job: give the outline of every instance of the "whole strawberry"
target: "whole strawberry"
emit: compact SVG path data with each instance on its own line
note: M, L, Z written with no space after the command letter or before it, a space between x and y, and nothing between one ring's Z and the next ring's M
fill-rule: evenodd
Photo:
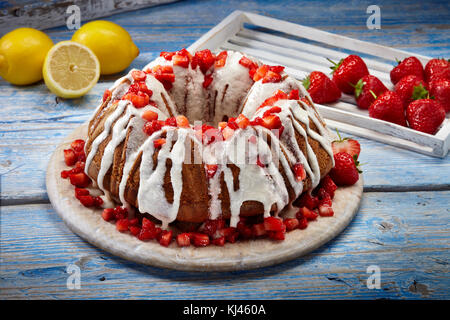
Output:
M303 79L303 84L309 93L314 103L329 103L337 101L341 96L341 92L334 82L329 79L324 73L317 71L313 71L304 81Z
M445 79L441 78L443 79L437 79L433 80L429 83L430 91L429 89L430 95L430 96L434 97L435 101L439 102L446 112L450 112L450 79Z
M408 57L399 63L396 67L391 70L390 75L391 80L394 85L398 82L404 77L408 75L415 75L423 80L424 74L422 63L415 57Z
M371 75L366 75L360 79L356 84L354 92L356 101L359 108L364 109L368 109L375 99L374 94L377 96L383 93L388 90L384 84L376 77Z
M403 103L405 109L412 101L420 98L424 98L428 94L427 87L426 83L420 78L415 75L409 75L402 78L395 86L394 90L399 96ZM414 97L412 96L414 92Z
M351 95L354 91L354 87L359 80L360 79L369 73L368 69L365 63L359 56L355 55L350 55L344 59L341 59L338 65L331 60L327 59L335 65L331 67L333 76L332 80L336 83L337 87L343 92Z
M431 134L435 134L439 126L441 125L445 118L445 111L443 107L436 101L432 99L420 99L414 101L407 107L406 111L406 115L409 125L412 129Z
M448 60L444 59L432 59L426 64L425 69L425 80L428 82L433 81L431 80L442 78L450 80L450 63Z
M375 118L387 121L401 125L406 127L406 121L404 111L403 104L400 98L396 92L391 91L387 91L382 94L373 102L369 108L369 116Z
M335 166L331 170L329 175L334 182L338 185L353 185L358 181L359 177L359 172L357 168L357 164L352 156L345 152L340 152L334 155Z

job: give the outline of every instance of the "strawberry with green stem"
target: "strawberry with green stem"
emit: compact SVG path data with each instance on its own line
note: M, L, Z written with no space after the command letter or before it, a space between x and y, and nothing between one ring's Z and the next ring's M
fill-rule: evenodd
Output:
M356 140L348 137L342 138L338 130L336 129L337 134L339 139L332 142L332 146L333 154L336 154L341 152L345 152L349 154L353 157L356 156L356 160L359 156L361 148L359 142Z
M395 85L394 90L399 96L403 103L405 109L412 101L418 99L422 97L426 97L428 93L427 88L427 84L423 80L423 79L414 75L409 75L404 77Z
M317 71L313 71L308 77L303 80L303 84L306 89L315 103L329 103L337 101L341 96L341 92L335 83L328 78L324 73Z
M383 93L388 90L384 84L376 77L372 75L366 75L359 80L354 87L354 93L357 104L359 108L364 109L368 109L375 99L373 94L377 96Z
M359 80L363 77L369 74L368 68L363 60L359 56L355 55L349 55L345 59L341 59L338 64L328 58L326 59L334 65L331 67L333 76L332 80L343 93L352 94L354 91L354 87Z

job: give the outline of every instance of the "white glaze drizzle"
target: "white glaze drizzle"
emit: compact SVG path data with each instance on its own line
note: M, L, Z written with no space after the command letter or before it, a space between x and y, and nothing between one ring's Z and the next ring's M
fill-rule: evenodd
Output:
M123 205L132 208L125 200L125 188L133 165L141 151L140 178L137 200L139 211L149 213L163 222L164 227L176 219L179 210L181 193L183 189L182 176L182 166L187 155L186 142L200 144L192 128L181 128L165 127L148 138L142 131L144 122L140 118L143 112L150 109L158 113L160 121L166 119L169 113L176 115L186 107L186 114L190 120L204 117L208 103L207 98L216 97L216 114L213 122L220 121L222 116L231 112L232 105L242 100L242 113L252 119L262 115L270 106L258 109L262 102L279 90L289 93L293 89L298 89L301 97L306 96L307 92L298 81L288 76L280 83L264 83L258 81L253 84L248 76L248 70L239 64L242 54L229 51L225 66L214 70L212 75L214 80L208 90L202 89L203 75L199 69L185 68L174 66L175 80L172 89L167 92L159 81L149 74L146 79L147 87L153 91L152 100L156 102L159 109L149 106L138 110L126 101L120 101L115 110L105 122L103 132L94 140L86 161L86 174L100 144L111 134L111 139L105 148L96 183L107 196L108 192L103 185L104 176L112 165L114 151L125 138L128 131L133 128L128 140L122 177L119 186L119 198ZM287 186L279 169L272 160L274 149L279 151L277 157L297 198L303 191L303 182L297 181L289 164L302 163L315 188L320 181L320 170L317 157L308 141L308 136L319 142L333 159L328 130L317 117L314 109L304 103L292 100L279 100L274 104L283 110L278 114L285 129L281 137L277 137L273 132L259 126L236 130L232 138L226 141L213 143L202 148L203 163L218 164L218 169L213 178L209 179L208 191L211 198L209 205L211 219L217 218L221 215L220 188L220 177L222 173L230 196L231 226L237 225L242 204L247 201L257 201L263 205L265 217L269 216L272 206L277 204L277 213L290 204ZM167 201L163 185L167 159L171 160L170 178L173 190L173 203ZM128 75L116 81L111 89L114 98L122 94L133 80L130 71ZM153 143L164 131L166 135L166 142L158 152L157 162L154 169L153 156L155 149ZM306 157L301 151L296 141L294 130L303 136L306 142L307 152ZM232 163L239 168L239 189L235 191L232 170L226 165ZM144 68L145 69L158 65L168 65L172 66L172 62L159 57ZM245 153L241 152L243 147L249 146L248 140L254 134L257 138L257 148L248 147ZM254 161L258 156L269 160L264 168L257 166ZM227 84L228 88L223 104L218 100ZM267 142L262 138L265 134L270 136L273 145L271 150ZM309 125L310 118L318 129L319 133L313 131ZM299 122L303 123L307 130L303 129ZM190 93L185 98L185 89ZM162 98L164 94L167 105ZM126 108L125 114L119 118ZM283 147L284 153L279 150Z

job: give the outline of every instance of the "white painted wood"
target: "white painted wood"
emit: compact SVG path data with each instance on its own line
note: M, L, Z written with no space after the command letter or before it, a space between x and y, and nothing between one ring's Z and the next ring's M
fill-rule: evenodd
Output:
M72 231L87 241L100 248L113 254L132 261L149 265L174 269L200 272L209 271L228 271L250 269L272 265L287 261L304 255L318 248L341 233L352 220L358 210L363 192L363 181L362 174L356 185L338 188L333 201L334 217L319 217L316 221L310 222L307 229L288 232L284 241L275 241L267 239L259 239L227 244L219 249L215 245L202 248L190 247L180 248L174 242L167 248L154 241L143 242L130 234L118 232L114 224L104 221L101 216L101 209L94 209L83 207L74 195L74 188L68 180L60 178L60 171L68 169L64 162L63 150L68 148L74 139L86 139L87 131L87 122L76 129L57 147L52 156L47 167L46 182L47 190L51 203L61 218Z
M265 63L286 65L286 71L301 81L309 73L315 70L330 73L325 57L338 60L347 56L346 50L369 56L364 58L371 74L377 76L389 89L393 88L389 75L392 65L385 62L394 61L414 55L424 64L432 58L322 31L317 29L251 13L239 11L235 11L188 48L192 51L207 48L214 50L221 49L237 50L260 59ZM401 126L369 117L368 111L357 108L353 96L343 94L339 102L326 106L318 105L323 116L336 128L357 135L421 153L438 157L445 157L450 147L450 118L446 119L439 130L435 135L427 134ZM251 25L297 37L290 39L258 30L250 29Z

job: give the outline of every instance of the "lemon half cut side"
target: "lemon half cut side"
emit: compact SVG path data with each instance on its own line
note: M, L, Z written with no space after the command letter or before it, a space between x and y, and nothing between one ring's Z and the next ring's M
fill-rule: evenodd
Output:
M43 67L43 75L45 83L50 91L60 97L67 98L76 98L85 95L98 81L100 74L100 65L98 60L94 53L87 47L81 44L71 41L62 41L53 46L48 53L45 59Z

